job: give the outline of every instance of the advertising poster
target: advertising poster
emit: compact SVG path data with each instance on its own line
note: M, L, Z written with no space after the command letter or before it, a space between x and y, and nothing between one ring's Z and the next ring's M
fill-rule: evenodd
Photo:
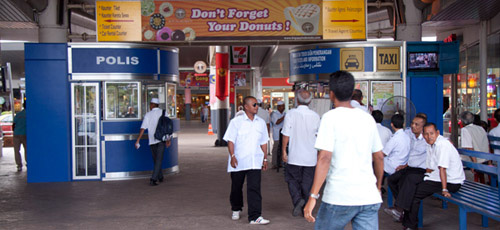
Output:
M220 40L301 40L322 39L322 15L321 8L322 0L277 0L273 1L263 0L245 0L239 1L219 0L212 1L148 0L141 1L142 35L142 41L165 41Z
M244 72L239 72L231 71L231 76L234 80L234 85L237 86L246 86L246 73Z
M380 110L385 101L390 98L394 96L400 96L402 93L402 83L398 81L378 81L376 82L372 82L371 93L372 104L374 107L374 109L378 109Z
M209 85L209 78L207 74L197 74L193 72L182 72L181 71L180 76L179 86L184 87L195 87L193 86L202 87L208 87Z

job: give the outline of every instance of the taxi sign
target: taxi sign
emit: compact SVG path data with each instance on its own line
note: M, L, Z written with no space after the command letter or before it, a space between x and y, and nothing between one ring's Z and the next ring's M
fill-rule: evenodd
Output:
M377 47L377 71L400 71L400 47Z
M364 71L364 48L341 48L340 51L340 70L343 70L353 72L360 71Z

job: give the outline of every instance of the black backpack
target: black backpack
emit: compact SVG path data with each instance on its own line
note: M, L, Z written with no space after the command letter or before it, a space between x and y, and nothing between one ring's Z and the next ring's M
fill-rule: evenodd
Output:
M168 137L173 134L173 123L171 119L165 116L165 110L163 110L162 113L161 117L159 119L158 123L156 127L155 133L154 135L155 139L162 141L166 141L170 138Z

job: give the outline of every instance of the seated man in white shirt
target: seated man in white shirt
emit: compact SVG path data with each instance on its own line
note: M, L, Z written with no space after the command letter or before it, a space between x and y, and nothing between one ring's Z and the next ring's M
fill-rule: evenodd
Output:
M499 125L488 132L490 136L500 137L500 125ZM496 121L500 124L500 109L496 109L493 115ZM498 141L492 141L492 144L496 145L500 145L500 142ZM500 150L498 149L494 149L494 154L500 154Z
M369 113L369 112L368 108L364 105L362 104L363 96L362 91L358 89L354 89L353 94L351 98L351 102L350 103L352 107L361 109L362 110L365 112Z
M408 159L410 148L410 137L405 133L403 129L404 121L404 117L399 114L394 114L391 119L391 126L395 132L393 136L387 143L384 147L382 151L385 155L384 162L384 172L391 175L395 172L397 167L408 163Z
M411 127L404 132L410 137L410 149L408 161L408 164L398 166L395 173L388 177L388 185L390 188L394 197L398 200L403 199L399 197L406 194L400 194L399 191L403 184L407 175L412 174L419 174L423 175L426 169L427 145L428 145L423 136L423 128L427 121L426 115L420 113L412 120ZM395 208L388 208L384 209L385 212L394 217L397 222L402 220L402 210L397 208L397 202Z
M289 192L291 196L294 207L292 215L297 216L301 213L305 204L309 197L311 188L313 181L318 152L314 147L317 132L319 127L320 121L319 115L308 107L313 97L311 93L303 88L295 92L297 100L298 107L289 111L285 119L282 132L283 136L282 145L283 161L287 163L285 171L285 179L288 184ZM289 151L287 154L287 145L289 142Z
M375 110L372 112L372 116L377 124L377 127L381 141L383 146L385 146L392 136L393 135L392 131L388 128L382 125L381 123L383 120L383 113L379 110Z
M462 162L458 152L449 140L440 135L439 131L434 123L427 123L424 127L424 138L428 144L426 164L427 167L425 175L415 174L408 175L406 182L399 193L406 194L401 202L398 199L398 203L404 210L403 226L407 229L417 229L418 221L418 213L421 200L435 193L441 192L444 197L451 197L451 193L458 192L465 179Z

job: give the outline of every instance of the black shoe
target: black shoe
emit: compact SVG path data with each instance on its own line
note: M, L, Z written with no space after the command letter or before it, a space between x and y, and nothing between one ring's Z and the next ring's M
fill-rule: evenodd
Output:
M158 181L161 183L162 181L163 183L164 178L160 178Z
M305 200L303 199L301 199L295 206L292 213L293 216L299 216L302 212L302 210L305 204Z
M21 172L22 171L22 167L17 167L17 172Z
M152 180L150 180L150 185L153 186L157 186L158 185L155 180L150 179Z

